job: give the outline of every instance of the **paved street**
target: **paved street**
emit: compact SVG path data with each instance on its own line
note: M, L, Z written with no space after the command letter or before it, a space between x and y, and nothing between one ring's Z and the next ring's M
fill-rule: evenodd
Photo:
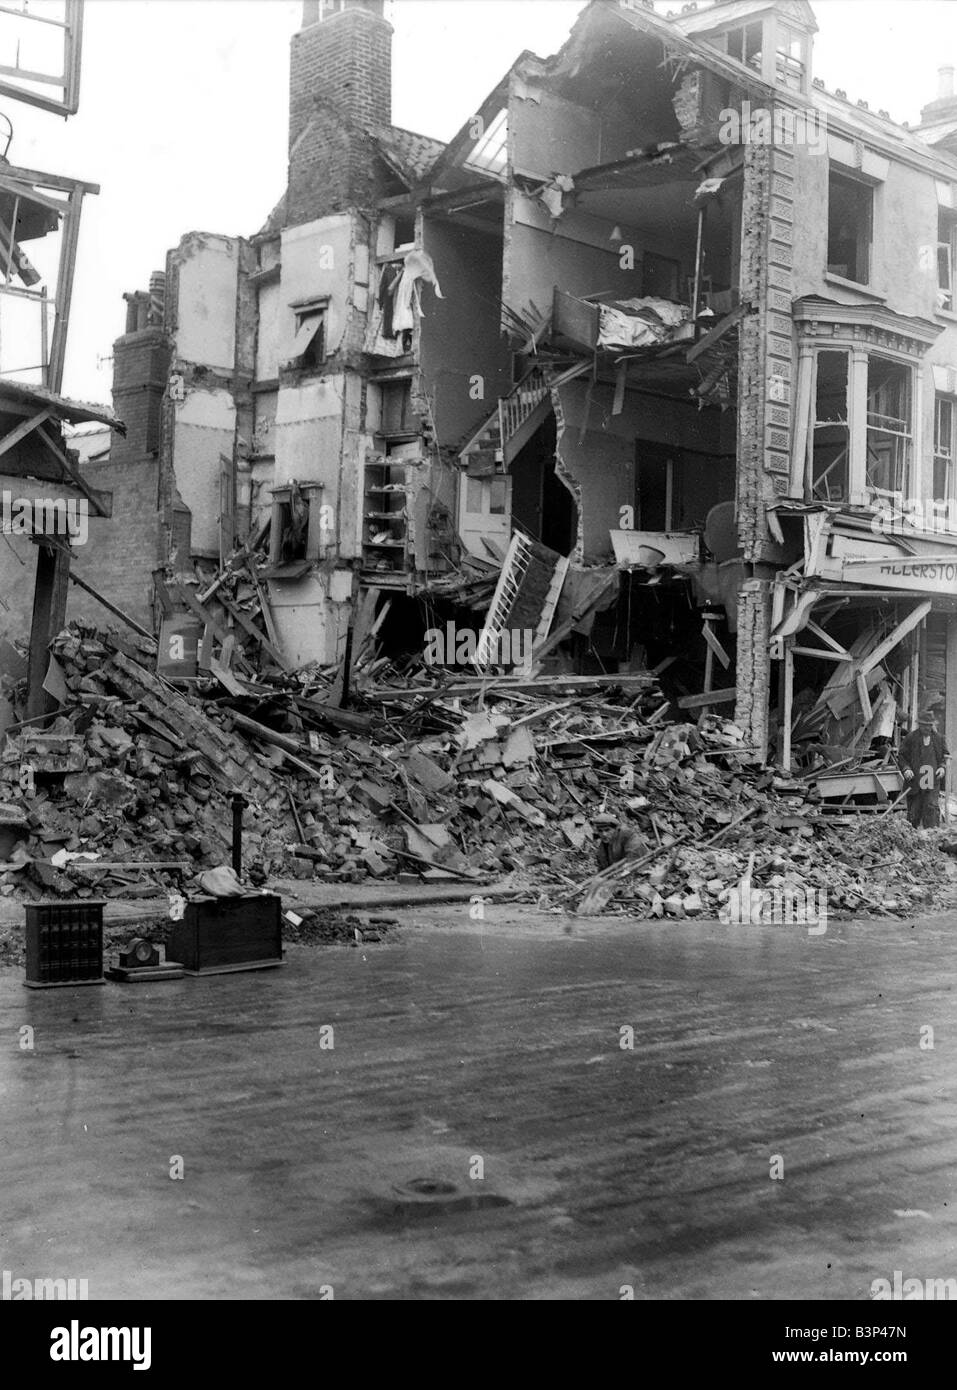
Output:
M91 1298L315 1298L330 1284L336 1299L616 1299L625 1284L640 1298L866 1299L874 1277L957 1277L957 1069L954 1056L957 917L908 922L830 923L826 935L810 938L801 927L633 924L543 916L503 905L475 924L458 904L406 913L398 940L366 948L290 948L282 970L152 985L37 992L22 989L20 971L0 971L0 1266L16 1275L88 1278ZM402 1187L416 1178L453 1189L438 1204ZM34 1051L19 1050L20 1026L34 1027ZM934 1028L934 1049L920 1049L921 1027ZM623 1026L635 1029L633 1051L619 1046ZM177 1155L184 1162L182 1181L168 1175ZM775 1155L783 1162L783 1179L769 1177Z

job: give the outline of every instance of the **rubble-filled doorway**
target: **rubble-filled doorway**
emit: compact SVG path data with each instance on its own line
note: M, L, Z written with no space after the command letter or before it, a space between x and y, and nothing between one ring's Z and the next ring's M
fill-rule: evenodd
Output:
M511 488L511 514L514 525L536 540L563 556L571 555L577 540L577 507L573 495L556 472L557 425L554 414L550 413L539 428L518 453L510 466Z

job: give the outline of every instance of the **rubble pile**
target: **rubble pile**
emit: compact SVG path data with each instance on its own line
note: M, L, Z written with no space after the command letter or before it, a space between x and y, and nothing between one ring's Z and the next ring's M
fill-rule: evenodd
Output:
M821 806L814 783L759 766L733 722L706 714L697 724L665 722L670 709L652 675L552 678L412 676L400 687L364 682L349 710L327 704L328 688L316 674L224 686L212 680L186 694L156 676L153 645L75 625L52 644L68 693L54 721L9 730L0 751L0 894L27 900L52 895L155 896L230 858L233 793L245 798L243 869L255 885L283 876L343 883L377 879L502 883L556 907L579 911L622 910L642 917L717 917L741 883L764 893L826 891L829 910L907 913L938 902L953 889L957 865L881 806L871 814L837 815Z

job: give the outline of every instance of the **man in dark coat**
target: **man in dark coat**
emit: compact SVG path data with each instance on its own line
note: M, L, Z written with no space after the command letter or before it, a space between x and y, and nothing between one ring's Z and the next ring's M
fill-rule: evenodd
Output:
M905 780L907 795L907 816L912 827L925 829L936 827L940 822L940 793L943 789L948 751L945 741L936 731L933 717L929 712L920 716L918 729L905 737L900 746L899 761Z

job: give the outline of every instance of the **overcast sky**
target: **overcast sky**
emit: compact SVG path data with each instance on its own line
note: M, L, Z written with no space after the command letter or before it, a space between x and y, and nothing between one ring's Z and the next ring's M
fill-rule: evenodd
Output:
M67 121L2 97L0 107L15 126L10 161L99 183L101 194L85 202L64 391L87 400L110 401L111 367L105 361L126 320L122 292L147 287L150 272L165 265L165 253L190 229L249 235L257 230L282 193L285 177L289 42L301 19L300 0L86 0L80 111ZM452 136L524 48L546 56L559 48L583 0L393 0L387 7L395 32L393 44L393 120L442 140ZM917 122L921 105L936 95L937 65L957 61L957 0L816 0L815 75L903 121ZM680 0L665 1L658 10L681 10Z

